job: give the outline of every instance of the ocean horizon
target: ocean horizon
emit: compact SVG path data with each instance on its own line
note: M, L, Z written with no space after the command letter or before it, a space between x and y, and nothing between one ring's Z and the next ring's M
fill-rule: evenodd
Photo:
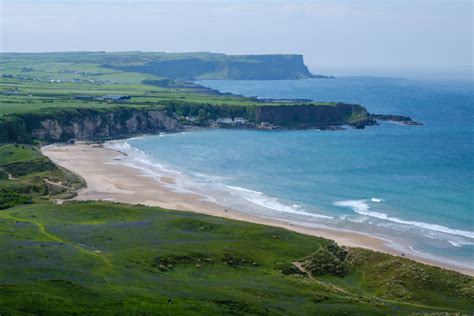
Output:
M410 252L426 258L469 268L474 262L474 236L473 195L474 163L472 81L427 81L364 76L322 79L263 81L223 80L197 82L203 85L225 92L269 98L305 98L320 101L333 101L362 104L372 113L407 115L425 125L416 127L387 122L361 130L349 128L341 131L295 130L265 131L215 129L137 137L132 139L109 142L108 146L128 153L130 158L123 162L147 172L152 176L169 175L177 179L176 184L169 184L174 190L198 193L210 201L241 211L264 217L281 219L310 227L329 227L372 235L385 240L388 246L403 253Z

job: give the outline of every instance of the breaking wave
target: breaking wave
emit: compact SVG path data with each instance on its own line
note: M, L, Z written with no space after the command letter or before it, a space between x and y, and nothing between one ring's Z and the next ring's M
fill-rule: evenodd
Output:
M440 225L421 222L404 220L394 217L390 216L387 214L374 211L370 211L370 207L366 202L366 200L348 200L344 201L338 201L333 204L341 207L347 207L351 208L356 213L363 215L393 222L401 224L408 225L430 230L444 233L448 234L461 236L474 239L474 232L454 229Z
M275 198L269 197L258 191L250 190L245 188L227 185L225 186L230 189L238 192L238 196L252 203L263 207L269 209L276 211L308 216L329 219L333 219L334 217L313 213L308 212L301 210L301 206L296 204L291 205L286 205L280 202Z

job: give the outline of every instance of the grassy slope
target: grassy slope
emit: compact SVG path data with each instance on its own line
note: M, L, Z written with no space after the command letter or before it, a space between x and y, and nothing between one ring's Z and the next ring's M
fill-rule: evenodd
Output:
M401 314L415 312L472 311L472 278L415 263L385 255L376 254L378 264L373 266L374 253L355 249L348 276L342 277L318 277L314 279L298 274L284 275L279 267L305 257L328 243L325 239L306 236L281 229L190 213L165 210L157 208L124 205L101 202L77 202L57 205L46 203L28 205L0 211L0 248L10 250L0 258L0 314L16 311L35 313L74 312L143 313L218 314L222 313L299 315L324 313L338 315L345 313L368 314ZM397 277L411 297L394 297L390 287L392 271L377 272L377 265L389 264L395 260L408 267L414 266L420 274L433 274L432 283L419 287L421 283L407 275Z
M6 208L25 203L31 203L43 197L56 198L72 197L75 193L75 189L83 186L83 180L66 170L59 168L48 159L41 154L38 148L25 145L15 145L8 144L0 146L0 209Z

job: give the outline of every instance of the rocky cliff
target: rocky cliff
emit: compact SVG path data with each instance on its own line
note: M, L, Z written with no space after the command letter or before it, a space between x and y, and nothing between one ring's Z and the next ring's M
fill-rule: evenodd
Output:
M70 139L91 140L101 140L128 137L139 134L166 131L175 131L182 128L175 112L184 110L184 106L168 105L161 108L144 108L120 107L104 109L71 109L53 110L12 115L0 118L0 142L15 142L19 143L30 142L34 140L50 141L66 141ZM372 123L365 108L359 105L339 103L334 105L311 105L245 106L214 106L204 105L211 115L211 120L221 117L234 117L239 116L246 117L252 122L257 123L266 122L288 128L299 128L324 127L342 125L350 125L360 128ZM194 111L199 111L199 105L192 106L186 105ZM194 115L186 112L184 115Z
M368 116L367 110L363 106L355 104L337 103L336 105L318 106L299 105L277 106L262 106L256 108L256 122L268 122L277 125L288 127L300 128L309 127L320 127L340 125L351 125L360 128L374 123Z
M0 121L0 141L28 142L34 139L49 141L63 141L71 139L107 139L125 137L142 133L154 133L162 131L171 131L179 129L180 125L175 118L162 109L118 108L106 110L90 109L77 109L71 110L53 111L46 113L33 113L21 114Z
M171 78L177 80L221 79L264 80L299 79L307 78L324 77L311 74L304 63L302 55L237 55L209 54L209 55L192 57L184 56L180 58L169 59L159 58L141 65L121 66L110 66L121 70L146 73L162 77Z

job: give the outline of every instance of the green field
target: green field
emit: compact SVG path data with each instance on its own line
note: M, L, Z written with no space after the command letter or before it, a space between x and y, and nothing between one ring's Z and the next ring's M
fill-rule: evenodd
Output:
M199 104L234 106L259 106L264 104L253 99L234 96L223 96L199 94L192 90L168 88L162 88L143 84L129 83L104 84L64 82L57 83L45 81L27 80L15 78L3 77L0 81L0 115L30 112L50 108L110 108L118 105L133 107L162 107L165 101L175 101ZM77 100L75 96L101 96L104 95L131 95L131 101L124 102L88 101ZM306 102L305 104L328 106L336 104L332 102ZM278 106L284 104L276 102L264 105Z
M55 83L40 81L0 78L0 115L35 111L47 108L109 108L119 105L133 107L162 107L163 101L178 100L182 102L197 103L204 103L214 105L222 105L255 106L260 104L250 99L229 96L223 97L196 94L191 92L163 88L138 84L108 84L74 83L67 82ZM115 103L103 101L87 101L77 100L75 96L91 96L114 95L129 95L133 98L129 102Z
M81 178L57 166L40 153L38 138L26 144L8 143L8 139L22 139L14 135L27 120L33 126L39 117L49 116L61 120L69 118L73 120L89 109L94 115L120 108L163 108L181 119L188 115L199 115L206 119L221 116L240 116L263 104L254 99L230 95L219 95L187 83L171 81L171 87L143 84L145 80L159 81L163 78L149 74L119 70L104 66L104 53L53 53L49 54L0 54L0 118L4 142L0 147L0 315L69 315L73 314L134 315L220 315L224 314L257 315L395 315L434 313L441 316L447 313L474 314L474 279L468 276L385 254L356 248L341 248L332 241L291 232L283 229L185 212L104 202L69 202L85 184ZM132 52L105 55L112 64L142 65L159 56L172 60L183 58L183 54L142 53ZM113 94L130 95L131 100L123 102L77 100L76 96L100 96ZM331 106L337 103L295 102L299 105ZM184 55L191 57L210 58L207 53ZM282 101L264 105L289 105ZM351 113L364 116L365 111Z

